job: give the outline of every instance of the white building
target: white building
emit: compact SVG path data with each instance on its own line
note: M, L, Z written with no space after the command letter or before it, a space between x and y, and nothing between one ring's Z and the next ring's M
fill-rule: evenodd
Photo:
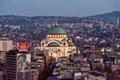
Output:
M47 52L49 56L51 56L57 60L59 57L69 57L70 54L75 53L77 52L76 47L72 41L73 40L68 39L67 35L63 28L58 26L54 26L56 27L53 27L49 30L45 39L41 41L41 42L40 46L36 47L42 51L47 51L46 54Z

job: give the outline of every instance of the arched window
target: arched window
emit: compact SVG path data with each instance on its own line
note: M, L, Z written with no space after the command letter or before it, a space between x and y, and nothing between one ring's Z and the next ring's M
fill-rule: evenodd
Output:
M44 46L44 43L41 44Z
M51 55L53 54L52 52Z
M64 47L66 44L67 43L63 43Z

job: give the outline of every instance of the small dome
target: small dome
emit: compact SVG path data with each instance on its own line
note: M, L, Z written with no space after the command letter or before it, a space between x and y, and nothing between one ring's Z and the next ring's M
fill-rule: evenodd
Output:
M59 26L54 26L56 27L52 27L48 32L48 34L66 34L65 30L61 27Z
M59 47L59 44L55 42L52 42L47 45L50 47Z

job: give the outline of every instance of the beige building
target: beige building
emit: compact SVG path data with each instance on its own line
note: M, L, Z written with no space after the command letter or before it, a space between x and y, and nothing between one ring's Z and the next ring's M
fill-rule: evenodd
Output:
M41 41L41 42L40 46L36 47L42 51L46 51L44 52L48 53L48 55L53 57L57 59L56 60L60 57L69 57L70 54L76 53L76 47L70 38L69 40L67 36L67 35L63 28L58 26L54 26L56 27L53 27L49 30L45 39Z
M2 38L1 40L0 38L0 51L8 51L13 49L13 41L10 39L6 38Z
M6 57L6 52L13 49L13 41L11 39L7 38L1 38L0 41L0 62L4 62Z

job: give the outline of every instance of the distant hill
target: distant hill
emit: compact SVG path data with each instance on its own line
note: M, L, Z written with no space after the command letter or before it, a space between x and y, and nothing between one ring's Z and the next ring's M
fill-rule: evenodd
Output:
M96 15L85 17L86 18L120 18L120 11L115 11L111 12L102 14Z
M35 16L31 17L25 16L11 15L1 15L0 18L0 24L8 24L17 25L21 25L30 24L31 25L37 22L40 23L51 23L56 21L56 20L60 23L72 23L81 22L81 19L94 18L120 18L120 11L113 11L115 12L111 12L102 14L96 15L85 17L69 17L65 16L67 17L63 16Z

